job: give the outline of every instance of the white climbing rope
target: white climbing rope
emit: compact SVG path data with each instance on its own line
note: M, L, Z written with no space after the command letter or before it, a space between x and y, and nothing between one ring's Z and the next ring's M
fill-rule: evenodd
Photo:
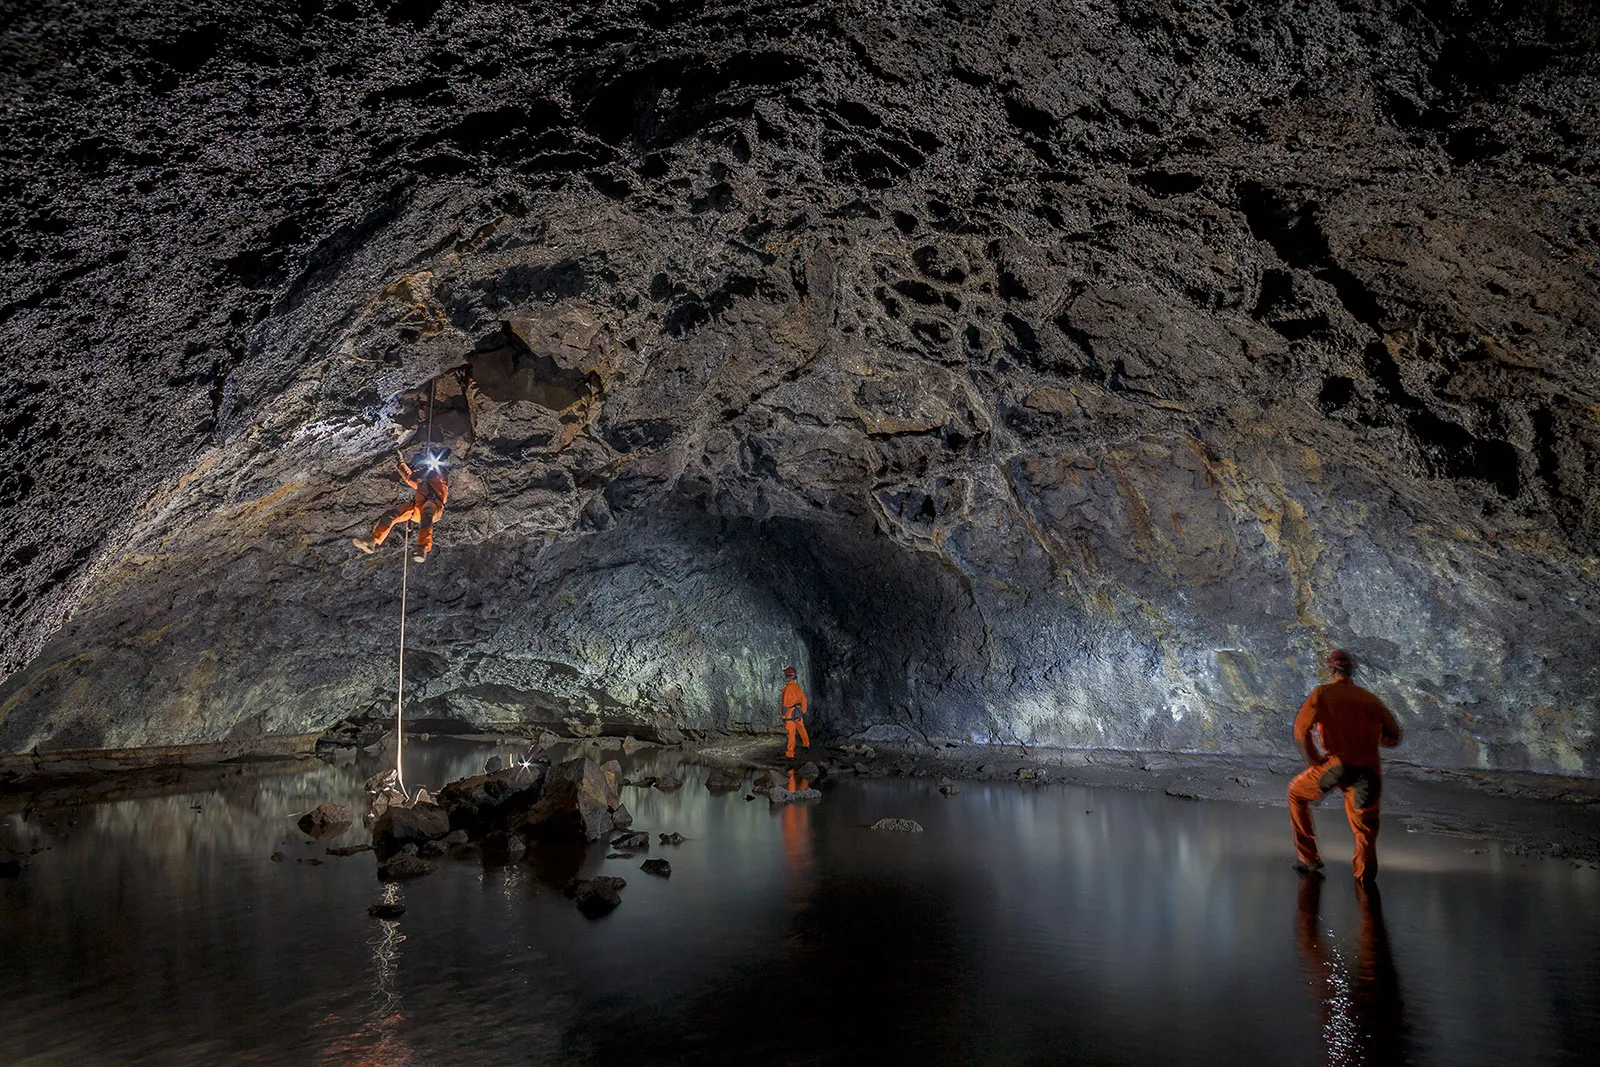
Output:
M403 695L404 677L405 631L407 608L407 592L410 532L410 525L408 521L405 525L402 559L402 591L400 615L396 713L396 783L401 793L409 796L405 788L403 774Z
M404 783L403 768L403 712L405 633L406 627L409 561L411 556L410 537L412 523L408 520L405 524L402 557L402 593L401 597L397 675L396 722L396 786L409 802L410 797ZM430 382L427 412L427 426L424 456L432 456L432 438L433 412L437 378ZM419 514L418 523L423 520Z

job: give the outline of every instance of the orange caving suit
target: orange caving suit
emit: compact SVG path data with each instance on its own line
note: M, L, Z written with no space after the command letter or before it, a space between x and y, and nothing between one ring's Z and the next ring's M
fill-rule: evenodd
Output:
M786 758L794 758L797 735L803 747L809 748L809 739L803 720L808 708L807 698L797 680L789 680L782 691L781 702L783 709L783 716L788 738Z
M399 468L401 477L414 491L413 501L399 505L381 519L373 528L371 539L374 544L381 545L394 525L401 522L418 522L417 550L425 555L431 551L433 522L444 509L449 493L449 487L442 474L434 473L426 474L419 479L408 465L401 461Z
M1392 747L1400 742L1401 729L1391 713L1376 696L1344 676L1314 689L1301 708L1295 722L1294 737L1308 763L1308 768L1292 780L1287 790L1297 858L1304 864L1320 863L1310 805L1335 788L1343 790L1347 817L1355 837L1353 873L1358 880L1376 874L1376 839L1378 835L1381 788L1379 746Z

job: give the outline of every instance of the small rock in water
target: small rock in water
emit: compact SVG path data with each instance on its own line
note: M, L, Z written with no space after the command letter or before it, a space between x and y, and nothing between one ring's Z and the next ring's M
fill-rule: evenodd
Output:
M800 800L809 800L820 799L821 795L820 791L812 788L792 791L780 786L772 789L768 795L769 802L774 805L778 805Z
M657 790L669 793L678 790L682 785L682 781L675 777L669 775L660 777L655 780L654 786Z
M620 890L627 885L625 878L611 876L597 876L590 879L568 882L565 892L588 918L597 918L615 909L621 903Z
M785 777L775 770L768 770L757 773L751 785L751 793L764 794L775 788L783 787L786 783Z
M941 794L947 797L951 797L957 795L960 791L958 786L949 777L942 777L939 781L938 789Z
M649 849L649 833L642 831L619 834L611 843L613 848L622 849Z
M353 823L353 814L348 806L327 802L300 816L296 823L299 829L316 840L323 841L338 836L348 830Z
M616 829L625 830L633 825L633 816L624 804L619 804L611 814L613 825Z
M503 759L498 755L491 755L485 762L484 769L484 773L491 775L498 773L503 769Z
M276 851L271 854L271 860L274 862L283 862L287 857L280 851Z
M431 873L436 869L434 864L410 853L402 852L379 866L378 871L380 879L393 880L416 877Z
M630 859L634 858L634 853L610 852L605 858L609 860L620 859Z
M752 792L745 795L743 799L746 801L752 801L756 799L756 795Z
M359 853L369 851L373 851L373 846L370 844L355 845L338 847L330 847L325 850L326 854L341 857L347 857Z
M649 859L642 863L640 869L647 873L664 877L671 877L671 865L666 859Z
M664 845L680 845L685 839L683 834L676 832L669 833L660 833L658 836L660 843Z
M814 779L821 776L821 770L815 762L807 761L800 766L796 771L797 777L808 779Z
M743 784L742 776L723 770L713 770L707 779L706 786L709 792L718 795L736 791L742 788Z
M646 776L636 779L623 779L621 785L629 785L641 788L649 788L654 787L659 779L655 776Z
M923 827L914 820L894 818L884 818L873 824L871 828L876 831L907 832L923 832Z
M394 903L378 903L369 907L368 912L369 916L382 920L396 920L406 912L406 905Z

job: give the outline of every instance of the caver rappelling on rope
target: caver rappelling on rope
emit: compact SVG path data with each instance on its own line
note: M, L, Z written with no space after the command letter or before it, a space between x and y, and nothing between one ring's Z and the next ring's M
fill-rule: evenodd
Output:
M408 526L402 565L395 715L395 767L375 790L369 781L369 791L375 797L371 812L375 816L395 798L406 805L413 802L405 787L403 769L404 723L404 682L407 591L407 562L424 563L431 549L433 525L447 503L450 488L445 474L451 450L433 445L433 412L436 383L429 383L426 441L423 451L409 463L401 455L397 464L400 477L412 491L412 499L393 508L378 520L369 537L352 539L353 546L369 555L383 543L395 525L401 523L416 523L418 527L415 550L411 552Z
M432 547L433 524L442 512L448 499L449 489L445 471L449 455L449 448L426 451L413 467L402 458L396 463L400 477L413 491L413 500L398 505L378 520L369 537L352 539L354 546L361 551L369 554L382 544L396 523L413 522L419 524L413 562L424 563Z

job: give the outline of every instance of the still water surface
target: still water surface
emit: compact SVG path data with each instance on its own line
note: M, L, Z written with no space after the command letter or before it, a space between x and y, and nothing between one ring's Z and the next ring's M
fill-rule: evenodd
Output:
M821 802L782 809L704 790L705 769L647 753L623 762L630 773L678 773L687 783L678 794L624 788L638 828L690 839L649 853L672 861L671 880L650 877L602 847L548 852L513 867L445 861L434 875L396 887L378 882L372 856L328 857L286 818L328 799L358 805L368 767L248 774L227 788L0 819L0 847L42 847L19 878L0 880L0 1064L691 1064L1537 1064L1588 1063L1600 1037L1600 872L1560 861L1517 858L1479 842L1386 830L1380 896L1359 897L1341 868L1318 891L1291 873L1286 812L1110 790L971 784L948 800L928 780L832 780ZM408 780L436 784L480 770L488 747L438 742L408 747ZM569 876L600 872L628 878L621 908L597 922L584 919L558 889ZM1335 804L1317 811L1329 861L1351 846ZM894 836L866 829L880 817L916 818L927 832ZM397 923L369 919L367 905L390 898L409 908ZM334 845L365 840L359 827Z

